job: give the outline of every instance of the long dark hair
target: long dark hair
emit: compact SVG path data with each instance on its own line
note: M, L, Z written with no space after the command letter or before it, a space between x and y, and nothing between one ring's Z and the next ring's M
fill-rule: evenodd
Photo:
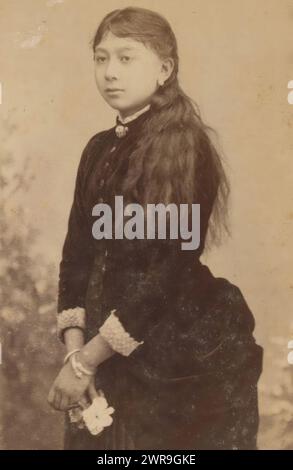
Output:
M167 20L159 14L147 9L135 7L130 7L112 11L104 17L97 30L92 43L93 51L109 31L117 37L134 39L151 48L161 59L172 58L174 62L174 68L169 78L152 96L150 103L154 112L148 120L137 146L130 156L130 166L123 185L124 195L131 195L144 206L148 203L181 204L201 203L201 212L209 219L209 240L218 244L224 229L229 235L228 216L228 198L230 191L230 185L223 167L222 160L212 141L211 133L216 132L203 122L197 104L179 87L178 74L179 61L176 38Z

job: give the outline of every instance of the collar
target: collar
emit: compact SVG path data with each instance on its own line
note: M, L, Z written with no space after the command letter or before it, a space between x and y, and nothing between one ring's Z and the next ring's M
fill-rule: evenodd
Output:
M116 121L125 125L126 124L134 120L139 116L149 110L151 105L149 104L147 105L138 111L123 119L119 111L117 116Z

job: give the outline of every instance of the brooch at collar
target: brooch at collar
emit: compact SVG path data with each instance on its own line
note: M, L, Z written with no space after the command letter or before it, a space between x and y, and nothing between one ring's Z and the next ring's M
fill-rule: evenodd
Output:
M118 124L115 129L115 132L118 138L122 138L122 137L126 136L126 135L128 131L129 130L127 126L125 126L122 124Z

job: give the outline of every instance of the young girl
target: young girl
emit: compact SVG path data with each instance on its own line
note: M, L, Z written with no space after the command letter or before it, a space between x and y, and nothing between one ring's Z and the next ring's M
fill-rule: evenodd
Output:
M57 327L59 338L65 343L67 351L65 363L49 391L48 401L55 409L66 411L65 449L255 449L258 426L257 384L262 368L262 349L253 338L254 318L239 288L223 278L216 278L199 259L204 250L208 227L211 240L215 240L221 226L227 228L225 221L229 185L219 156L209 135L209 131L191 101L178 84L178 60L176 39L168 22L157 13L141 8L130 7L108 13L98 28L93 43L97 87L107 103L117 111L116 126L93 136L84 149L78 169L74 197L60 267ZM196 250L182 250L180 238L118 238L111 234L99 240L93 237L93 206L106 202L114 210L114 198L123 195L124 203L138 203L145 209L147 204L200 204L200 244ZM97 395L96 390L102 390L109 405L115 408L112 424L96 436L69 419L73 407L86 408Z

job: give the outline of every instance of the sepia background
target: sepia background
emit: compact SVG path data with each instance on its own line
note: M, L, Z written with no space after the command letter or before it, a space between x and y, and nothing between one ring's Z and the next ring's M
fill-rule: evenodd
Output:
M1 198L0 290L1 294L0 319L2 354L0 369L0 449L62 449L63 415L50 409L46 401L48 390L62 362L64 351L56 339L55 324L58 267L71 203L76 172L82 150L93 133L114 126L116 113L99 96L95 86L90 42L101 19L111 10L132 5L154 9L166 17L174 29L179 45L181 86L199 104L203 119L219 133L219 145L225 157L232 188L230 217L232 237L224 240L221 246L212 248L203 258L215 275L225 277L239 286L256 320L255 338L264 348L264 369L259 386L259 400L261 419L258 443L260 449L293 449L293 367L287 363L288 341L293 338L293 249L293 106L288 103L288 82L293 79L293 2L288 0L175 0L144 1L53 0L0 0L0 77L2 96L0 107L0 176Z

